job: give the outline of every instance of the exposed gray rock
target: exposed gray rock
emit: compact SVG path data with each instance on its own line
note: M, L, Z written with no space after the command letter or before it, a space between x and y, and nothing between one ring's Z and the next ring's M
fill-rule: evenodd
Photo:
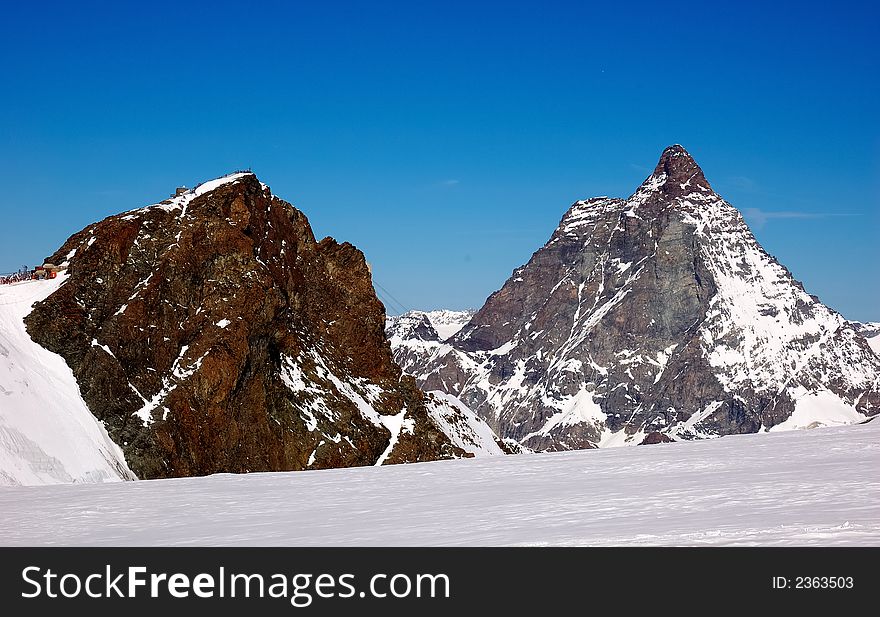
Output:
M647 433L658 432L684 439L854 421L880 412L880 360L848 322L805 292L801 284L756 242L739 212L715 193L692 157L679 145L665 149L654 171L629 199L595 198L573 204L548 242L495 293L461 331L447 341L400 337L391 339L396 361L427 390L441 390L455 395L489 423L498 434L539 450L570 449L639 442Z

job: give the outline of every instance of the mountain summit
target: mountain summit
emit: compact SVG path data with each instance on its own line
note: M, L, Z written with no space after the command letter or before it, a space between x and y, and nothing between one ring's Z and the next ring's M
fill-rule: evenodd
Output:
M813 297L755 239L738 211L713 191L699 166L682 146L675 145L665 149L654 171L629 199L595 198L576 202L566 212L549 241L521 266L456 335L442 343L407 340L390 329L396 359L425 389L445 391L461 400L489 423L498 435L534 449L555 450L638 443L652 433L678 439L856 422L880 412L880 360L847 321Z
M63 284L24 318L30 338L67 361L83 400L124 454L128 467L140 478L201 475L218 472L279 471L432 460L500 451L498 444L473 434L492 435L485 424L436 398L424 395L394 362L384 334L385 312L374 291L369 267L359 249L331 238L316 240L304 214L276 196L251 172L240 172L204 183L154 205L112 216L73 235L48 261L66 267Z
M703 190L712 190L700 167L683 146L677 144L668 147L664 150L648 182L655 178L661 179L663 188L677 188L678 192L682 193L690 187L694 187Z

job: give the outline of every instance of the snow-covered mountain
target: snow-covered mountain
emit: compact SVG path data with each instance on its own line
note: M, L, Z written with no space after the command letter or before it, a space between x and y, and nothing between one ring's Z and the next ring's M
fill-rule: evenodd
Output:
M423 388L451 393L487 421L497 434L536 449L572 449L640 443L647 434L659 433L679 439L857 422L880 411L880 359L850 323L807 293L791 274L759 245L738 211L713 191L699 166L681 146L666 148L653 172L628 200L603 197L577 202L567 211L549 241L499 289L458 333L445 341L391 329L395 359Z
M71 236L48 261L67 268L59 280L0 287L0 482L30 484L134 477L149 478L231 472L294 470L410 462L502 453L486 424L443 397L426 396L395 364L385 334L385 312L374 291L369 268L359 249L328 237L317 241L304 214L276 196L252 172L239 172L210 181L156 204L109 217Z
M445 341L462 329L470 320L476 311L472 310L442 310L424 311L413 310L396 316L388 316L386 324L386 331L389 338L396 337L402 340L411 339Z
M419 369L427 364L428 359L436 352L448 349L444 342L456 333L471 320L475 311L460 311L446 310L424 311L412 310L397 316L388 316L386 323L386 334L391 346L395 361L405 372L419 377Z

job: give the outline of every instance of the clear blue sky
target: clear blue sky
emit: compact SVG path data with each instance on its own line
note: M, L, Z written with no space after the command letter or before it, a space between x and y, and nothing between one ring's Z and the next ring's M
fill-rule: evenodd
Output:
M476 307L545 241L571 202L594 195L629 196L669 143L683 143L695 157L718 192L747 214L760 241L821 299L850 318L880 321L880 213L880 47L876 40L880 12L874 3L780 4L705 3L443 2L427 5L406 2L102 3L6 3L0 29L3 75L0 85L0 272L38 262L85 225L110 214L160 200L179 184L190 184L249 166L276 192L308 214L317 235L351 241L365 252L378 282L408 308Z

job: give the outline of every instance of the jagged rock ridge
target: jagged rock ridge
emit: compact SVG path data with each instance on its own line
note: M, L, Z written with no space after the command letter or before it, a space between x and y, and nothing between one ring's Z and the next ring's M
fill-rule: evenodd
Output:
M714 192L697 163L679 144L665 149L653 172L628 200L603 197L577 202L567 211L549 241L490 298L465 327L446 342L421 341L390 330L396 358L424 389L444 391L459 398L489 423L501 438L512 438L531 448L553 450L638 443L653 432L681 439L859 421L880 411L880 360L847 321L804 291L802 285L757 243L738 211Z
M48 260L68 266L67 281L25 318L29 335L39 344L64 357L76 377L83 399L124 453L130 468L141 478L271 470L295 470L443 459L467 455L460 435L448 436L439 427L457 413L441 400L424 395L395 364L384 334L385 310L375 295L364 255L352 245L327 238L317 242L304 214L277 197L250 172L228 175L149 207L110 217L75 234ZM463 419L459 431L467 433L469 419Z

